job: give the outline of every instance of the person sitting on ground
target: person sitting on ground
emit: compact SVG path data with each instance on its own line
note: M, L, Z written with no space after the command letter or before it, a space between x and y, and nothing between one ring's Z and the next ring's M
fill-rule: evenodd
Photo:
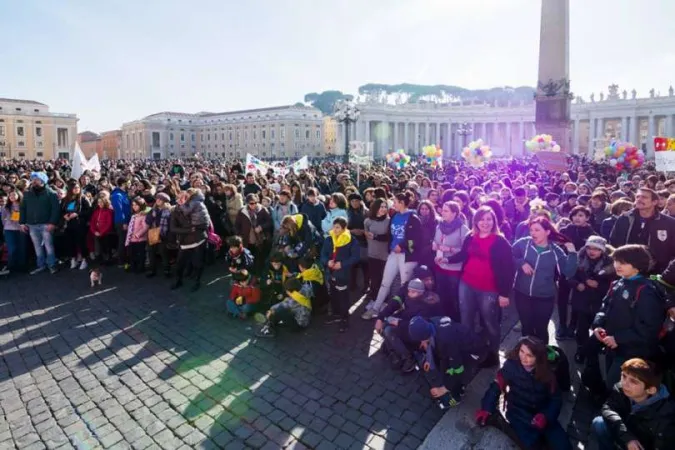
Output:
M278 251L274 251L270 257L270 261L268 269L263 279L263 284L262 288L265 301L269 303L270 306L280 302L284 297L284 282L289 272L283 263L284 257L282 253Z
M306 294L310 299L312 303L312 309L313 311L327 304L328 300L324 285L324 275L321 268L311 256L307 255L298 260L299 273L295 276L302 281L303 285L302 292Z
M631 358L641 358L650 360L657 356L659 337L665 317L665 301L653 281L646 277L652 265L652 258L646 246L630 244L617 248L612 255L615 272L621 278L613 283L604 298L602 306L592 323L593 333L584 351L587 360L582 379L583 383L597 396L597 400L603 400L605 393L598 357L603 348L607 348L606 357L606 385L609 390L619 381L622 363Z
M482 340L477 337L470 327L454 321L448 317L438 317L427 320L423 317L417 316L409 320L408 333L411 340L417 345L421 352L416 352L416 358L419 364L431 386L430 395L444 407L453 407L460 405L465 385L477 368L481 360L485 358L488 352Z
M408 324L413 317L420 316L426 319L442 315L442 309L438 295L431 290L427 290L423 281L419 278L415 278L408 282L405 291L395 296L379 314L375 324L375 330L384 336L385 344L389 352L390 361L395 368L399 368L405 373L412 372L415 368L415 361L410 350L415 344L408 335Z
M621 367L621 381L615 385L609 397L603 406L600 415L593 420L591 430L598 443L599 450L613 450L617 448L632 450L662 449L671 448L675 440L675 403L667 389L661 382L661 377L657 372L654 365L639 358L633 358L624 362Z
M239 236L232 236L227 240L229 249L225 257L225 263L228 268L229 273L233 275L246 271L250 272L253 268L254 264L254 258L250 251L243 246L243 239Z
M507 354L507 358L483 397L480 410L476 411L476 420L479 426L492 425L501 430L524 448L536 448L545 440L550 450L570 450L571 446L567 435L558 420L562 405L561 393L554 374L549 366L546 345L538 338L526 336L521 338L513 350ZM504 393L506 409L504 419L498 409L499 399Z
M259 337L276 337L276 326L281 322L286 323L288 322L303 330L310 325L312 307L310 298L303 293L303 284L301 279L297 278L289 278L284 282L285 296L284 300L272 306L267 312L265 316L265 322L262 327L256 334Z
M261 295L259 288L253 285L253 281L250 274L247 270L243 270L232 275L235 282L231 290L229 298L226 303L227 311L235 318L246 319L248 315L254 312L257 304L259 303Z

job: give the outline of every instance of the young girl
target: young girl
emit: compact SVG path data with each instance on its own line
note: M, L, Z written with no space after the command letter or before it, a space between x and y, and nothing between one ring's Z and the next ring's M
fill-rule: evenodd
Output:
M128 226L126 241L125 245L130 248L131 260L131 271L138 274L144 272L148 226L146 222L146 203L144 199L140 197L135 197L132 202L132 216Z
M92 215L89 226L89 231L93 237L94 247L94 256L99 263L101 259L107 262L109 255L109 250L111 247L109 244L109 239L113 230L114 216L114 212L110 201L110 197L105 192L101 192L97 201L97 206Z
M8 195L6 204L2 208L0 214L4 231L4 239L7 247L8 259L7 269L10 273L24 270L26 265L26 233L21 232L19 220L20 218L20 205L23 197L22 193L18 189L12 188Z
M569 439L558 420L562 404L561 393L554 375L548 363L547 348L543 342L536 338L527 336L521 339L512 351L508 353L506 360L483 397L480 410L476 412L476 421L481 427L490 424L499 428L525 449L539 448L544 441L551 450L571 450ZM505 420L497 408L501 394L505 396Z
M235 283L230 292L230 297L226 303L227 311L235 318L246 319L250 313L254 312L255 307L259 303L261 295L260 288L253 285L251 276L246 269L233 275Z

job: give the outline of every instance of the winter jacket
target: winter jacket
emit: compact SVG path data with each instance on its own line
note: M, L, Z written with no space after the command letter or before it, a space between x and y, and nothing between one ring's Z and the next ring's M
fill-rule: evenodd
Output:
M284 217L288 215L294 215L298 213L298 209L296 205L290 200L286 205L282 205L278 203L271 208L271 212L274 226L275 233L281 227L281 223Z
M114 221L114 212L112 208L103 208L97 207L92 214L89 225L89 229L92 235L96 236L97 231L100 237L106 236L112 232Z
M332 230L333 225L333 221L338 217L343 217L348 220L348 215L345 209L334 208L336 209L328 209L326 215L321 223L321 227L324 236L328 236L330 231Z
M657 212L654 217L647 220L644 226L648 228L643 232L635 228L638 214L638 210L634 209L622 215L618 218L610 236L610 244L615 247L619 247L626 244L642 244L648 246L655 260L654 273L660 273L665 269L675 253L675 218L667 216Z
M327 214L325 205L319 201L315 204L310 203L308 200L302 203L299 213L305 214L319 232L323 233L322 226L322 222Z
M244 198L249 194L259 194L262 190L261 186L255 182L250 184L248 183L244 184L243 188L242 189L242 195Z
M193 227L203 227L208 228L210 221L210 217L204 202L205 200L204 194L200 191L197 191L184 205L180 206L189 218L190 222Z
M247 304L257 304L260 300L261 296L261 292L259 288L255 286L249 284L245 286L239 283L235 283L232 287L230 294L230 299L234 301L239 297L243 297L244 303Z
M32 225L49 224L57 226L61 218L59 201L55 192L48 187L44 187L41 191L37 192L31 188L24 193L24 197L20 207L20 218L19 220L21 225Z
M582 247L578 254L578 262L577 271L570 281L570 287L572 294L571 299L572 309L579 312L595 315L600 308L604 297L608 290L615 273L612 260L609 256L604 254L596 260L592 260L587 256L586 247ZM593 280L598 282L598 287L592 288L585 283L589 280ZM580 284L584 284L584 290L580 291L576 288Z
M350 270L352 266L360 261L360 249L358 244L349 231L345 230L340 236L336 236L333 230L331 230L323 245L321 253L321 262L330 278L335 280L335 284L339 286L345 285L349 282L350 276ZM340 262L341 266L339 270L334 270L328 267L328 261L333 261Z
M433 249L433 244L438 223L438 220L435 216L425 222L420 217L420 241L416 242L417 246L417 261L421 264L427 265L429 267L433 267L435 252Z
M419 297L413 299L408 296L406 288L405 292L399 292L399 295L393 296L384 309L381 310L377 318L384 321L389 317L393 317L398 318L401 322L397 325L403 329L407 330L410 320L417 315L427 319L444 315L438 294L432 292L426 291Z
M602 221L599 234L608 241L610 240L611 233L614 226L619 216L611 216Z
M61 203L61 222L65 228L69 228L73 230L85 230L88 225L92 212L91 204L87 198L83 196L80 196L79 200L73 200L67 203L64 198ZM68 221L65 220L65 215L70 213L76 213L78 216Z
M133 215L128 225L127 232L126 241L125 243L127 247L132 243L146 242L148 238L148 226L146 222L146 212L140 212Z
M170 235L175 236L175 240L181 247L192 246L196 244L199 244L207 239L207 233L208 225L193 226L190 217L182 207L176 207L171 211L169 230Z
M260 226L262 230L261 234L257 236L257 246L263 245L261 241L270 241L273 233L273 223L271 215L267 209L258 204L256 207L256 225L252 227L251 215L247 205L243 206L238 213L235 223L235 229L238 235L242 237L243 243L245 247L249 247L251 234L255 226Z
M15 203L10 206L10 208L3 206L0 212L0 214L3 230L8 231L20 231L20 203Z
M529 219L530 213L530 205L528 200L523 207L523 211L519 211L516 206L516 202L515 198L511 198L504 202L504 212L506 217L512 225L516 225L520 223Z
M239 253L237 255L233 255L229 250L225 256L225 263L226 267L230 268L234 268L237 272L244 270L251 271L253 267L254 263L254 258L251 252L246 248L241 248Z
M586 240L592 235L597 234L589 223L587 226L580 226L571 224L560 229L560 233L566 237L574 244L576 249L580 249L582 247L586 244Z
M291 251L286 255L292 258L299 258L304 256L313 249L315 248L315 243L319 244L322 238L306 215L302 214L296 214L292 216L297 226L297 232L293 237L289 236L288 244L291 248Z
M226 196L226 204L227 218L233 228L236 221L237 216L239 212L243 206L243 199L241 194L236 193L232 196Z
M166 237L169 231L170 220L172 208L168 205L160 209L156 204L146 215L146 223L148 226L148 228L153 228L160 227L160 237L162 238Z
M562 405L561 391L554 379L551 383L542 383L535 378L535 370L527 371L518 360L507 359L486 392L481 403L482 409L492 414L496 413L501 394L505 394L506 418L514 425L526 425L534 431L539 432L530 425L535 415L540 414L544 415L548 424L553 423L558 420Z
M515 261L516 271L514 289L523 294L534 297L554 297L557 291L556 278L556 272L568 279L575 274L577 267L577 252L566 253L556 244L550 243L547 249L539 253L531 237L525 237L515 242L513 246L513 256ZM534 270L533 275L526 275L521 268L527 262Z
M131 203L127 192L118 187L113 190L111 194L111 202L114 212L114 222L116 225L121 224L127 224L131 217Z
M603 300L601 309L595 317L592 328L604 328L608 336L613 336L618 346L614 351L618 354L626 358L638 357L648 359L654 355L658 347L659 336L665 316L665 302L663 297L651 280L639 275L631 279L622 278L612 283L611 287Z
M511 246L503 236L497 234L497 238L491 248L490 258L490 262L495 278L495 283L499 296L508 297L512 291L514 272L515 270ZM465 238L460 251L454 255L448 258L448 264L462 263L462 270L469 254L469 248L473 240L473 236L470 232Z
M457 229L446 235L442 233L440 224L436 228L434 240L437 249L436 254L436 258L449 258L458 253L462 249L464 240L470 231L467 226L463 224ZM462 263L460 262L452 264L447 262L443 262L437 265L439 268L445 271L460 271L462 267ZM453 251L447 252L440 250L441 247L445 247L453 249Z
M596 234L601 234L603 221L604 222L607 218L611 217L610 206L609 204L603 204L603 206L596 210L591 207L591 213L590 223Z
M418 262L418 251L423 241L421 226L421 222L418 215L414 212L410 212L407 220L405 224L404 235L404 242L401 247L405 255L405 262ZM396 212L392 217L390 221L390 243L391 241L392 227L395 221L395 217L401 213Z
M369 212L363 206L358 210L356 210L350 207L349 207L347 211L348 215L348 230L364 230L365 226L364 222ZM355 234L351 234L357 241L361 247L367 247L367 240L365 234L358 236Z
M653 450L664 450L672 448L675 441L675 403L664 385L660 386L656 394L639 404L635 403L622 392L621 383L617 383L602 408L601 413L611 435L625 446L632 440L638 440L643 448Z
M368 253L368 257L384 261L388 258L389 253L390 225L390 218L386 215L382 220L366 218L364 222L365 231L373 234L373 239L367 239Z

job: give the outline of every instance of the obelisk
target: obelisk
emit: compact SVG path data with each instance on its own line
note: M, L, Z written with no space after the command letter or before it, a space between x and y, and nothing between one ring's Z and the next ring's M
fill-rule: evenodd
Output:
M558 143L563 151L572 153L570 112L572 94L570 90L569 69L569 0L542 0L538 78L536 97L536 111L535 126L538 134L550 134Z

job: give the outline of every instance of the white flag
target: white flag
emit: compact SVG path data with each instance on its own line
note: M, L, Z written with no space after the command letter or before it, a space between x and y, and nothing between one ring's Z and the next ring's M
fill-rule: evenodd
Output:
M71 177L75 179L79 179L83 172L87 170L87 166L88 162L86 157L83 153L78 143L76 142L74 151L73 155L72 166ZM100 165L99 168L100 171Z

